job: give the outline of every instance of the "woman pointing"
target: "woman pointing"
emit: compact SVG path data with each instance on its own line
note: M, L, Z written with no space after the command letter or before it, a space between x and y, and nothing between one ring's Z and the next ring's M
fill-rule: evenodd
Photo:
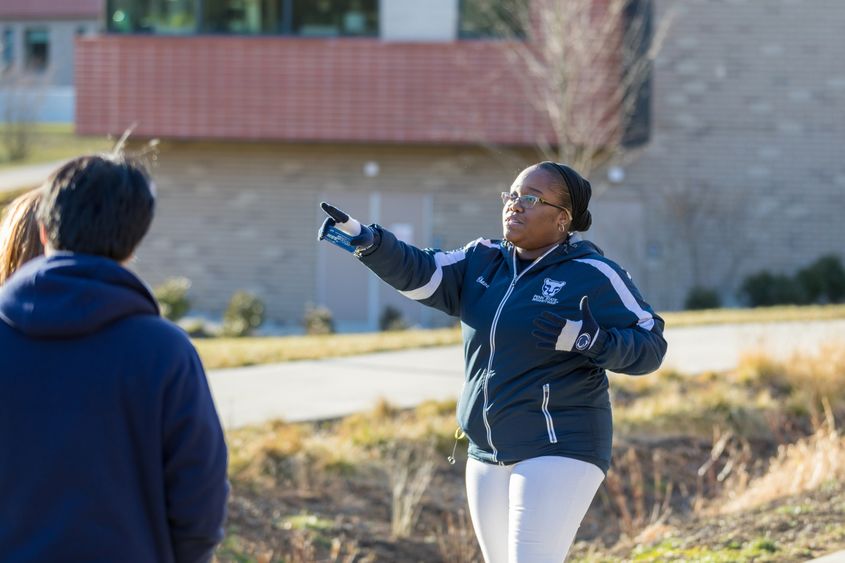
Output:
M612 436L611 410L605 369L636 376L657 370L668 347L662 335L664 322L641 297L628 274L578 233L590 229L590 183L571 168L554 162L541 162L523 170L502 197L503 240L478 239L453 252L417 248L397 240L393 234L378 225L365 226L330 205L322 204L328 216L318 236L353 252L363 264L407 297L461 319L466 379L457 408L458 424L469 440L466 486L471 518L486 562L558 563L565 558L579 526L610 465Z

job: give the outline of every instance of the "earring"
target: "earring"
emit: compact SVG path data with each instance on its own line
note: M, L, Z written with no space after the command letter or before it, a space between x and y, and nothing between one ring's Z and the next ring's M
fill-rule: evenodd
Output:
M566 232L566 226L564 223L560 223L558 226L560 232Z

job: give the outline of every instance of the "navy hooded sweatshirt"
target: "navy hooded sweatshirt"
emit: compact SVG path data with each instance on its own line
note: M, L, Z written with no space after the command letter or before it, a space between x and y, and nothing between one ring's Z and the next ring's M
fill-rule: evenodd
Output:
M200 360L185 333L159 316L157 304L145 285L133 274L109 258L61 253L27 263L0 288L0 559L4 562L41 561L208 561L222 536L227 492L225 442Z
M464 347L466 379L457 407L458 423L469 439L469 456L484 462L506 464L541 456L564 456L592 463L607 473L611 462L612 422L606 369L635 376L657 370L668 348L662 334L664 322L641 297L628 274L591 243L575 235L521 268L512 243L479 239L456 251L422 250L397 240L391 232L374 225L377 243L357 256L374 273L407 297L461 319ZM579 302L588 295L592 313L602 329L590 350L579 353L540 349L532 333L534 320L547 310L572 320L580 319Z

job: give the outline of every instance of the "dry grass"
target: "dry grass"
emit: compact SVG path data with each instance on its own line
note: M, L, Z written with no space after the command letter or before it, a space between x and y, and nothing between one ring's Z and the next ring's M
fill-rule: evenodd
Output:
M350 471L368 461L383 458L395 443L431 444L444 458L450 447L455 425L455 401L428 401L411 410L400 410L382 399L370 411L349 416L335 422L325 423L288 423L280 420L256 426L233 430L226 434L230 450L229 473L233 478L271 486L286 481L292 483L305 490L318 487L318 483L308 482L302 474L318 475L324 472L341 472Z
M845 442L834 426L834 419L845 414L845 346L829 344L816 355L798 354L782 361L757 353L744 355L737 369L726 373L684 377L672 372L659 373L647 378L611 377L615 400L615 425L619 436L653 440L674 436L685 439L710 437L711 451L698 468L695 488L688 496L695 512L734 512L748 510L764 503L811 490L828 481L845 478ZM642 477L636 470L637 463L628 454L613 465L620 472L627 472L627 483L619 483L612 471L606 485L616 504L622 530L630 537L649 528L641 501ZM778 445L778 453L770 460L755 457L751 443ZM713 490L719 493L714 502L712 495Z
M437 535L438 550L443 560L452 563L475 563L482 560L481 550L475 535L471 519L467 511L460 508L456 513L446 513L442 526Z
M195 339L194 343L207 369L215 369L291 361L302 360L311 360L387 351L459 344L461 340L459 329L413 330L375 333L344 334L305 336L228 338Z
M718 324L737 324L794 321L809 321L845 319L845 303L836 305L780 306L739 309L722 309L695 311L669 312L660 314L666 321L667 326L675 328L687 326L694 326Z
M29 154L22 160L10 161L4 149L0 146L0 170L13 168L17 166L24 166L63 160L84 154L100 152L111 150L115 140L107 137L101 137L79 136L74 133L72 124L58 123L40 123L32 125L31 134L31 142ZM4 125L0 124L0 135L4 129Z
M216 369L301 360L312 360L386 351L461 344L460 328L367 333L304 336L194 339L194 343L207 369ZM668 313L664 315L668 326L675 327L724 323L740 323L771 322L793 320L825 320L845 318L845 305L829 305L827 306L783 307Z
M383 457L385 470L390 483L391 495L391 533L394 538L406 538L410 536L419 517L422 498L431 483L438 462L436 454L436 445L432 442L421 444L396 440L386 447Z
M615 460L614 467L608 472L604 485L604 489L611 500L618 518L623 541L643 542L658 530L662 530L666 520L672 513L671 501L675 485L670 476L663 475L662 453L656 449L652 455L652 475L645 476L643 466L635 449L629 447L624 455ZM654 493L651 501L647 503L648 489Z
M749 354L738 369L727 373L686 376L668 371L643 378L612 376L616 430L614 464L582 528L581 541L572 558L593 561L686 559L691 560L767 560L787 553L816 554L811 538L823 533L835 539L839 529L828 532L827 504L812 504L829 502L820 485L845 478L845 442L832 423L845 415L845 399L840 391L845 383L845 348L831 348L816 357L797 356L785 362ZM239 561L238 554L273 553L271 560L345 559L410 560L425 553L425 560L477 561L477 549L463 507L460 469L445 465L453 444L455 402L427 403L413 410L401 410L381 400L370 412L318 424L273 424L230 431L231 476L239 502L261 506L252 517L240 509L236 526L269 521L259 532L234 529L226 560ZM792 503L806 504L818 529L796 524L795 535L770 541L766 526L792 526ZM333 537L350 549L333 556ZM436 461L440 458L436 472L419 461ZM736 520L743 528L724 524ZM425 465L422 474L411 473Z
M833 415L829 405L825 402L826 421L813 434L794 443L781 445L776 456L769 464L767 472L759 478L752 480L745 486L733 488L725 493L727 501L719 503L721 513L730 513L752 509L768 502L815 489L827 482L845 478L845 438L836 430Z
M734 376L738 382L757 389L759 393L766 393L782 404L788 413L803 416L810 416L813 427L819 427L824 421L823 402L828 401L834 413L845 412L845 395L841 391L845 386L845 342L824 344L817 354L795 354L785 361L777 361L760 354L747 355L742 358Z
M644 378L633 378L611 374L611 386L614 403L614 426L619 436L646 438L652 440L679 436L708 440L714 427L726 427L751 438L768 438L771 434L767 413L780 408L771 396L753 386L739 384L735 374L704 374L697 376L679 376L673 372L659 372Z
M816 355L796 354L785 360L776 360L762 354L745 354L736 370L728 372L685 376L672 371L660 371L642 379L610 374L611 388L614 405L614 426L621 435L661 438L676 436L698 437L708 439L716 426L734 432L737 437L748 440L772 440L779 443L785 440L784 434L794 433L796 421L803 420L802 428L806 430L821 425L824 419L822 405L824 400L829 401L833 412L845 414L845 395L840 390L845 388L845 343L825 345Z

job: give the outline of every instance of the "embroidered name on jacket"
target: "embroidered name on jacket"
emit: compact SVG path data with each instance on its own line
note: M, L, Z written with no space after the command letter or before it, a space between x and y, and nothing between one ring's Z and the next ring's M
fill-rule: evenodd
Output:
M489 288L489 284L486 282L482 276L479 276L476 281L478 283L486 288Z
M534 295L532 301L554 305L560 302L554 296L566 285L566 281L557 281L549 278L545 278L543 284L542 291L542 295Z

